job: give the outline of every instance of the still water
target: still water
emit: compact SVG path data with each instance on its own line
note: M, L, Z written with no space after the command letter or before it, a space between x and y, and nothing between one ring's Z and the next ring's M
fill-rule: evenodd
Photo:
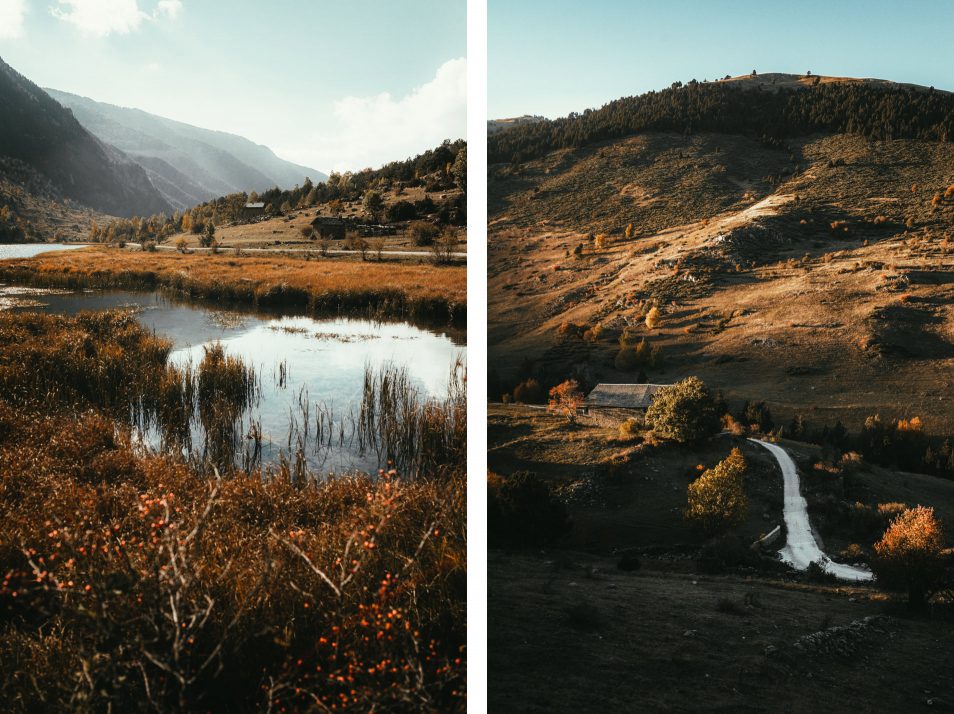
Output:
M357 469L373 472L386 465L376 453L363 452L348 434L360 407L366 366L374 370L389 364L406 370L410 381L423 397L445 398L453 365L467 356L463 334L433 331L403 322L380 322L347 318L319 319L235 310L221 310L172 300L159 294L118 291L59 291L0 285L0 309L37 310L67 315L86 310L129 309L146 328L173 341L172 362L199 365L205 347L219 341L228 354L241 357L258 375L260 395L250 413L243 416L242 431L254 424L262 434L262 462L275 462L283 452L288 457L308 420L312 423L308 430L314 436L316 419L331 421L344 428L344 436L319 446L306 440L304 454L311 469L324 473Z
M30 258L43 253L53 251L78 249L86 246L82 244L44 244L0 244L0 259Z

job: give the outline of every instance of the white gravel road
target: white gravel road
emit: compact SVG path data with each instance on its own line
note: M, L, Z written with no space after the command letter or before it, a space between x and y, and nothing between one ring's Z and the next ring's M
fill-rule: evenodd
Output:
M775 444L756 439L749 439L770 451L776 459L782 471L784 486L784 519L786 527L786 546L779 551L782 560L798 570L805 570L813 562L818 563L823 570L842 580L860 582L873 580L873 575L870 570L864 567L835 563L820 549L811 528L807 511L807 504L800 492L799 479L795 463L784 449Z

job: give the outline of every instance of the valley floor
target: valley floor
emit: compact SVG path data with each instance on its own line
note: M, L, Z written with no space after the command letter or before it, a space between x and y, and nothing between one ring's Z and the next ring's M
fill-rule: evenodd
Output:
M639 572L619 572L612 559L575 552L553 551L541 554L491 552L489 564L489 709L494 712L527 714L624 711L706 711L739 712L780 711L873 712L954 709L954 678L948 665L954 650L954 629L948 623L893 614L879 593L862 587L800 584L748 576L698 575L682 563L645 561Z
M954 651L950 609L943 599L928 613L914 615L905 607L903 595L886 592L875 584L843 582L788 569L775 557L789 539L783 517L783 475L773 453L741 436L721 435L696 448L656 442L647 435L624 440L612 429L568 422L531 406L490 404L487 455L491 472L505 480L522 471L532 472L564 504L573 528L546 549L494 547L490 552L488 594L490 710L497 712L707 711L898 711L929 706L945 711L954 708L954 678L946 665ZM879 504L931 505L943 523L954 523L954 483L947 479L894 471L862 463L851 469L833 469L820 447L783 439L779 444L797 465L812 533L820 548L840 564L863 563L886 526ZM741 449L746 461L747 516L724 540L709 538L684 519L688 484L728 455L733 446ZM749 544L779 525L782 534L759 558Z

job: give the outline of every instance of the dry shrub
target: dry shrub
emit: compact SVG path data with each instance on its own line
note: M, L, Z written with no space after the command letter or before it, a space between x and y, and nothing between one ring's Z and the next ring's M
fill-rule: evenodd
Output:
M654 306L646 313L645 322L647 329L655 329L660 323L662 318L662 314L658 307Z
M395 472L295 480L286 465L269 474L234 472L227 478L207 478L201 468L178 455L146 453L131 437L129 407L165 378L178 390L165 365L168 344L149 335L127 315L100 314L66 318L27 314L0 316L0 642L0 697L11 710L28 710L41 701L45 710L192 711L282 710L400 711L463 710L466 570L464 477L460 469L404 482ZM201 391L243 398L218 376L235 368L214 349Z
M619 425L618 430L619 439L626 441L631 441L641 436L642 424L640 420L633 417L630 417Z
M585 342L592 343L598 342L603 332L603 328L601 323L597 323L582 333L582 338Z
M427 221L418 220L410 223L406 230L406 234L413 244L420 247L432 245L441 232L439 227Z
M644 337L636 345L625 343L625 335L620 338L620 348L614 360L614 367L621 371L632 371L642 367L653 368L662 366L663 362L662 349L657 345L650 344Z

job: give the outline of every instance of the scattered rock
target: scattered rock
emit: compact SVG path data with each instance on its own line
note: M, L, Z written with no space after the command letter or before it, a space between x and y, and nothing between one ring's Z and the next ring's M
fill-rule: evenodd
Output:
M800 638L793 644L794 648L802 652L849 657L854 654L865 641L877 635L886 633L886 620L885 616L868 616L862 619L853 621L847 625L835 626L806 635Z

